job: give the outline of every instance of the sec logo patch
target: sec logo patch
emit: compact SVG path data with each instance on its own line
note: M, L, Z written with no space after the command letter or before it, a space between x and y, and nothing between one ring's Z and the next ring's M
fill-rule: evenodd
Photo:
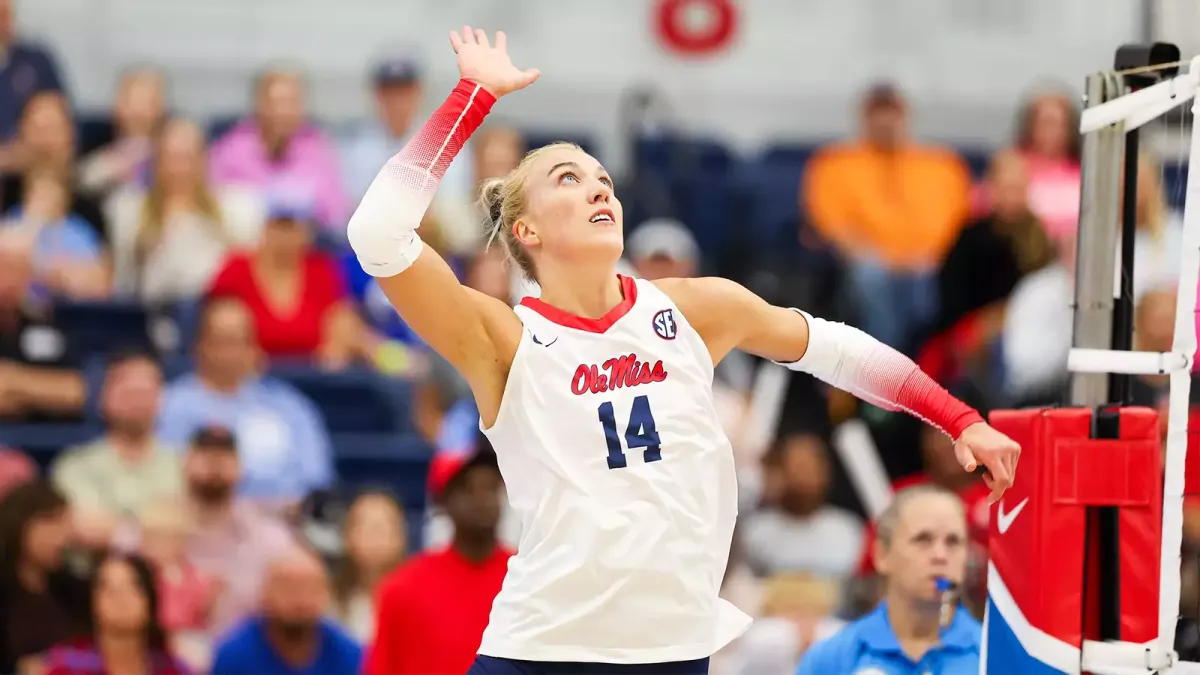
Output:
M666 309L658 312L653 319L653 327L655 332L659 337L667 340L671 340L675 339L677 332L677 326L671 309Z

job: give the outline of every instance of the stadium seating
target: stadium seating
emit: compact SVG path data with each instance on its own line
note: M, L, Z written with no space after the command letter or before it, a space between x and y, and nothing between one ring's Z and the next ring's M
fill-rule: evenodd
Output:
M293 385L311 399L323 413L327 426L332 433L404 433L412 431L412 385L407 381L390 379L365 369L356 369L334 373L327 372L303 365L282 365L271 368L270 374Z
M576 143L587 153L603 161L597 154L597 145L590 135L576 131L548 131L544 129L528 130L522 132L526 141L526 149L534 149L555 142L563 141Z
M28 454L43 468L47 468L60 451L67 447L93 440L102 431L97 423L45 423L43 424L0 424L0 446L20 449Z
M77 358L83 361L93 357L107 355L118 349L134 347L152 348L150 325L151 315L145 307L133 303L104 301L100 302L63 302L55 305L55 319L60 329L70 337L70 342Z
M693 231L707 259L718 261L733 254L754 261L753 269L783 278L793 269L820 270L832 264L828 252L804 249L798 235L805 222L799 207L798 192L804 170L819 145L778 143L750 157L740 157L717 139L672 134L641 137L634 140L632 173L637 181L623 192L630 232L646 217L678 217ZM362 369L328 374L306 364L275 364L270 374L291 383L311 399L321 411L330 430L340 476L346 484L381 484L399 493L409 508L422 509L426 501L425 480L431 450L414 432L412 418L413 385ZM191 369L190 353L196 329L196 304L182 304L161 315L134 304L118 302L63 303L55 309L57 318L84 364L90 403L83 423L0 425L0 444L26 450L45 466L63 447L89 440L100 432L100 420L94 403L103 378L104 356L119 348L134 346L169 350L164 364L168 379ZM1172 207L1181 208L1188 166L1169 162L1164 167L1164 187ZM557 140L574 141L593 154L598 146L590 134L542 131L526 135L530 148ZM985 173L991 151L980 148L959 149L976 179ZM79 121L80 136L94 141L107 134L105 117L84 117ZM211 119L208 132L214 138L229 130L236 118ZM176 340L163 342L158 322L169 316ZM335 252L345 243L329 237L319 245Z
M399 496L407 508L419 511L425 508L427 499L426 478L432 453L427 444L414 434L377 433L339 433L332 436L332 443L335 450L338 475L343 482L353 485L386 487Z

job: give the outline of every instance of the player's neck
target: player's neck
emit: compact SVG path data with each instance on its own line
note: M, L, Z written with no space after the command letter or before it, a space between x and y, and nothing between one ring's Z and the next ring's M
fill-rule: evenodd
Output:
M900 643L910 642L937 641L939 633L940 606L933 604L889 595L887 602L888 620L897 639Z
M588 318L600 318L623 301L621 285L615 272L608 266L593 268L574 267L567 270L547 265L538 269L539 281L542 288L541 301L567 313Z

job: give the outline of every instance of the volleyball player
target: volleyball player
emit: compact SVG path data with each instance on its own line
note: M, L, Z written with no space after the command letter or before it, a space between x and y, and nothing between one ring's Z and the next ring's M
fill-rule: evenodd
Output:
M421 242L416 229L448 164L500 97L534 83L539 71L517 69L506 54L506 36L465 28L450 35L462 79L449 97L398 155L380 171L349 223L348 237L364 269L373 276L405 321L466 377L478 404L482 428L495 447L510 501L522 522L522 535L470 672L542 675L577 672L682 675L707 672L708 657L745 630L751 619L718 596L736 517L736 484L731 449L718 421L710 388L714 364L736 348L813 375L885 408L913 413L955 438L957 456L967 471L982 463L995 500L1012 483L1020 448L922 373L909 359L856 329L769 304L737 284L720 278L636 280L614 273L623 245L622 208L605 167L573 144L554 144L530 152L515 171L482 187L492 237L501 243L520 270L542 287L541 299L526 298L515 309L461 285L445 262ZM603 58L589 46L562 58Z

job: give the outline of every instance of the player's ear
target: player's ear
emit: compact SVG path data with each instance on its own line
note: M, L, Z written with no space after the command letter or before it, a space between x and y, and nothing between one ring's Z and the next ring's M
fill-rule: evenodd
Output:
M873 543L871 553L875 570L880 574L885 576L888 572L888 547L877 537Z
M526 246L533 246L541 243L536 230L526 219L522 218L513 223L513 230L514 236L518 242Z

